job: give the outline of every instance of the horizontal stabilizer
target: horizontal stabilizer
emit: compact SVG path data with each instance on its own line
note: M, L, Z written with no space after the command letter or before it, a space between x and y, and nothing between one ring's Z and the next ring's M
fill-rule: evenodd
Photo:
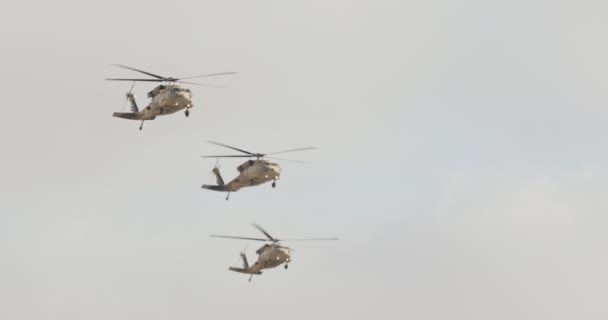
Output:
M216 185L202 185L202 188L215 191L225 191L224 188L224 187Z
M253 272L247 269L241 268L229 267L229 270L232 271L247 274L254 274L259 275L263 273L261 271Z
M142 118L141 114L140 113L122 112L116 112L112 115L115 117L132 120L141 120Z

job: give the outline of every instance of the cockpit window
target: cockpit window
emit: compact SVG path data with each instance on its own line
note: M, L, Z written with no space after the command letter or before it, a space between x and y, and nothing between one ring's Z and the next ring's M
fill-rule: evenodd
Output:
M190 93L190 90L189 89L174 87L172 90L172 92L177 93L183 92Z

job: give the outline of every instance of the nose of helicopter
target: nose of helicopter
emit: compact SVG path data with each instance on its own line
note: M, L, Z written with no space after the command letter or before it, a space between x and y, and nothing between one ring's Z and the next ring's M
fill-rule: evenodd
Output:
M192 107L193 104L192 101L191 97L185 93L178 93L175 97L175 105L183 106L188 107Z
M282 257L285 262L290 262L291 260L291 250L288 248L285 247L281 248L282 253L283 257Z
M264 174L266 178L270 178L276 180L278 179L281 173L281 168L277 165L273 163L265 163L263 167L264 167Z
M268 167L268 169L275 173L277 176L281 174L281 169L278 165L274 164L270 164Z

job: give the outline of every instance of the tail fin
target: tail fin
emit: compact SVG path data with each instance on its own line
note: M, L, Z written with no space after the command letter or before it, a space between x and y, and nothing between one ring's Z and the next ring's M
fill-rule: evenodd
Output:
M126 96L130 103L131 107L131 111L134 113L138 113L139 111L135 98L137 97L132 93L130 91Z
M216 177L217 185L203 185L202 188L203 188L216 191L225 191L225 184L218 167L215 167L212 171L212 172L215 176Z
M241 253L240 255L243 261L243 265L244 269L248 269L249 267L249 266L245 253Z
M216 179L218 186L222 187L226 186L225 185L224 181L221 175L218 167L215 167L212 171L216 178Z
M136 99L136 97L131 91L126 94L126 99L130 102L130 106L131 112L116 112L112 115L115 117L132 120L142 120L142 117L140 113L139 114L139 109L135 99ZM131 90L134 89L132 85Z
M252 274L251 270L249 269L249 265L245 254L241 252L240 256L243 262L243 268L233 267L229 267L229 270L241 273L250 274Z

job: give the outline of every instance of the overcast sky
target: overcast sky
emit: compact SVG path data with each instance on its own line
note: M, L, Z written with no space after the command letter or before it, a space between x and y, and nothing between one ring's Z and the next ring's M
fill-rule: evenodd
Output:
M608 4L604 1L515 0L309 1L61 1L3 1L0 5L0 80L2 103L0 122L0 318L9 320L258 319L480 319L608 319L608 185L608 58ZM177 77L235 70L239 75L208 79L208 83L228 86L222 89L191 86L196 104L188 119L181 113L147 122L141 133L136 122L110 117L114 111L127 111L123 96L131 84L103 81L107 77L132 77L138 74L110 66L117 62L158 74ZM215 181L210 172L216 160L199 157L225 151L204 141L215 140L260 153L315 145L319 149L290 155L311 164L282 163L283 174L275 190L268 185L241 190L224 202L225 195L199 188ZM290 269L268 270L248 284L247 276L227 271L244 248L252 259L259 243L209 238L210 233L260 236L250 223L258 222L276 237L341 237L338 242L288 244L296 248ZM225 180L234 178L239 162L228 159L220 163ZM142 105L152 85L138 82L134 90Z

